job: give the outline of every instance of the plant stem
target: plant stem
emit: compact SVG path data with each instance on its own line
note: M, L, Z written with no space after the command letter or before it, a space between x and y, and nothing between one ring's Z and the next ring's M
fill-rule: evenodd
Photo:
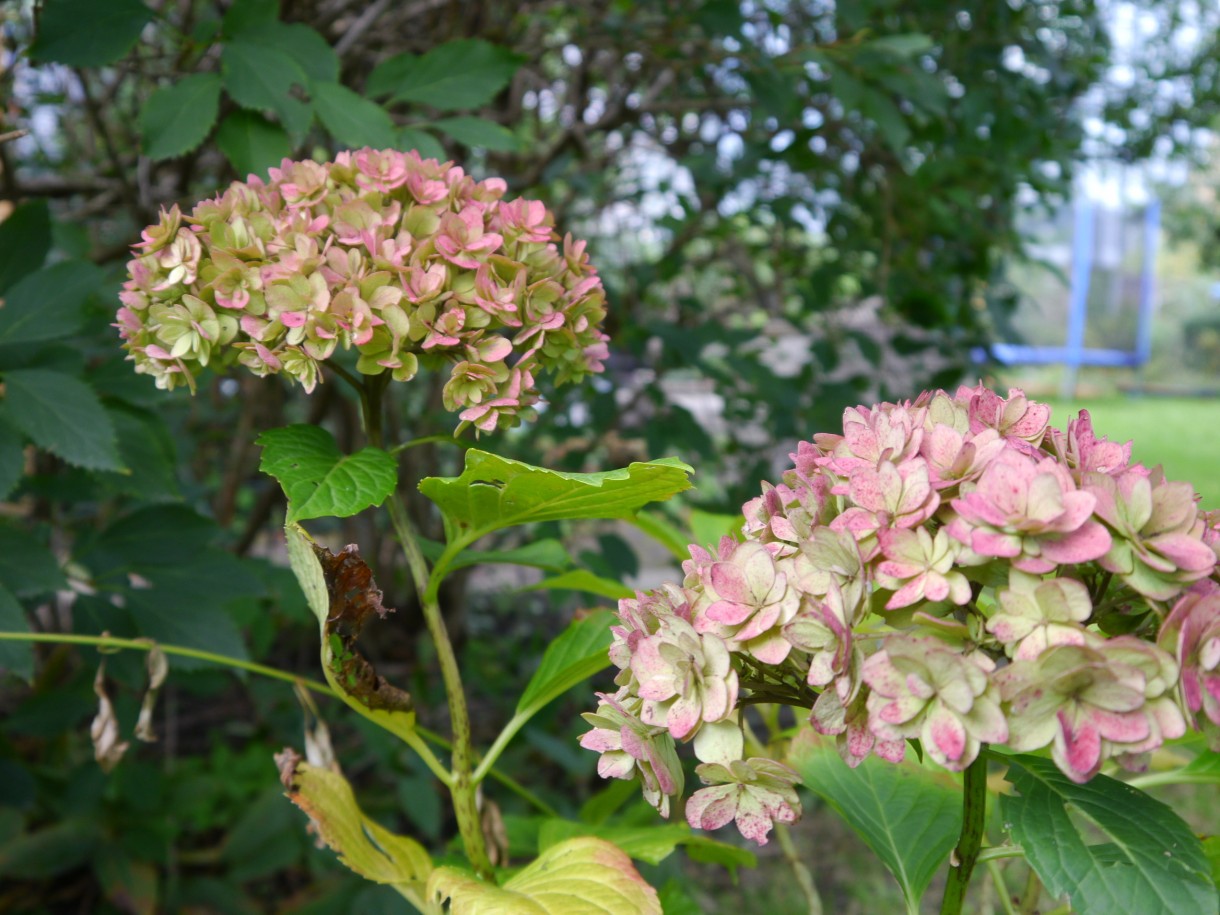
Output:
M472 748L469 715L458 663L439 605L435 575L430 574L415 530L396 490L386 502L393 527L402 548L428 630L436 650L449 709L452 734L451 769L448 781L459 829L467 857L477 874L484 879L491 879L493 869L487 851L477 804L476 784L472 778ZM382 426L382 395L389 378L388 372L365 379L361 401L367 436L372 446L384 448Z
M980 851L985 824L987 786L986 782L987 760L981 751L978 756L964 771L963 806L963 823L958 845L955 850L955 860L950 869L941 908L941 915L961 915L967 889Z
M1014 907L1012 898L1003 875L1002 868L995 860L988 860L986 865L995 885L997 894L1006 915L1019 915Z
M785 857L793 871L796 882L807 902L809 915L823 915L824 910L822 902L810 871L801 860L799 853L791 837L790 830L784 823L774 823L775 833Z

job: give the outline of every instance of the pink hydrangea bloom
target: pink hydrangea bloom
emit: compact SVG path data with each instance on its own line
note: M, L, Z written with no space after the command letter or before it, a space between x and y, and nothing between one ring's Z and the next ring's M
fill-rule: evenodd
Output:
M1181 669L1180 686L1181 700L1195 727L1207 736L1210 747L1220 752L1220 587L1209 581L1204 587L1193 589L1179 600L1163 624L1158 640L1160 646L1175 657Z
M709 830L719 828L734 820L742 835L760 845L765 844L773 823L792 823L799 817L801 806L794 787L801 780L797 773L781 763L766 758L752 758L747 760L737 760L728 765L712 763L698 765L696 772L707 787L695 792L687 803L686 814L688 823L694 828Z
M406 151L364 149L338 154L332 163L285 161L263 181L253 175L183 215L175 206L144 232L134 251L116 325L137 371L153 376L159 387L191 386L202 367L240 363L260 375L285 374L309 390L324 377L320 368L340 348L357 350L356 372L407 381L416 376L423 353L450 373L444 392L444 406L483 432L518 422L538 399L534 378L549 371L560 384L601 370L606 353L604 290L580 243L555 235L552 216L539 201L502 201L507 186L500 178L476 182L460 168Z

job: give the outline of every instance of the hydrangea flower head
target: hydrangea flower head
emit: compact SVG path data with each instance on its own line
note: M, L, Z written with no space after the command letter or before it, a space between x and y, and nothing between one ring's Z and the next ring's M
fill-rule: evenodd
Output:
M549 371L559 384L601 370L606 354L604 290L580 243L555 234L552 216L538 200L503 200L507 187L501 179L474 180L458 167L410 152L364 149L339 153L331 163L285 161L264 181L253 175L183 215L175 206L143 232L131 262L116 326L137 372L152 375L159 387L191 386L203 366L239 363L258 375L285 374L310 392L322 377L321 367L341 350L353 350L357 373L408 382L423 364L448 370L443 404L483 432L517 422L539 398L534 379Z

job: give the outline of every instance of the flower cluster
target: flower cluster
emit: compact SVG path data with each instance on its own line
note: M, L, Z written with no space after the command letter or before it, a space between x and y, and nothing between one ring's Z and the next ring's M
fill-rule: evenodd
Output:
M311 392L338 348L356 351L355 371L407 381L424 365L450 369L443 391L444 406L484 432L513 423L538 399L534 376L548 370L562 383L602 369L607 338L599 329L605 315L604 289L580 242L567 235L560 244L549 212L538 200L501 200L507 188L501 179L474 180L460 168L409 152L365 149L338 154L332 163L284 161L265 182L253 175L184 215L175 206L144 232L130 266L116 325L137 371L154 376L159 387L192 386L201 367L238 361L259 376L284 373Z
M713 828L735 819L744 835L763 843L773 822L791 822L799 813L796 772L767 758L741 719L743 705L771 703L810 708L813 728L834 738L846 763L855 766L872 753L898 763L912 739L938 764L958 772L973 763L985 743L1049 753L1066 776L1086 782L1109 760L1137 769L1150 751L1194 726L1220 750L1220 513L1200 513L1193 490L1131 460L1131 447L1096 437L1084 410L1062 430L1049 426L1050 411L1013 389L1006 398L981 386L923 394L912 402L848 409L841 434L821 434L799 444L784 478L744 506L743 538L724 538L715 554L692 545L683 580L621 602L611 652L618 691L604 697L581 744L603 753L602 775L643 780L647 798L665 815L684 788L676 745L691 742L705 786L684 807L691 826Z

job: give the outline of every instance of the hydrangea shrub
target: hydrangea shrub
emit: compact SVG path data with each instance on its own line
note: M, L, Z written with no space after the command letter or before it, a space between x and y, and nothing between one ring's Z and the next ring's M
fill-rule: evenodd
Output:
M202 367L239 363L258 375L284 374L311 391L322 377L321 367L339 351L354 350L357 373L409 382L423 364L449 370L442 397L446 408L484 432L517 422L538 399L535 377L549 371L560 384L601 370L606 351L604 290L581 241L556 236L552 215L539 200L503 200L508 186L498 177L477 182L458 167L409 152L367 149L339 153L331 163L285 161L264 181L253 175L184 214L175 206L144 232L129 268L116 325L138 373L150 374L161 388L191 385Z
M784 478L744 506L743 540L725 537L715 553L692 545L682 581L621 601L610 657L619 670L616 693L602 695L582 745L602 753L602 776L641 779L645 797L666 816L684 789L677 744L691 743L705 785L684 803L690 826L711 829L735 820L743 835L764 844L773 823L790 823L799 813L795 771L769 759L745 758L741 709L754 702L806 707L815 730L835 737L841 757L853 767L872 754L899 763L915 739L930 758L952 772L967 769L987 743L1022 751L1048 750L1056 765L1075 783L1090 780L1108 759L1138 769L1153 749L1193 728L1220 750L1220 513L1199 511L1193 490L1131 460L1131 447L1096 437L1086 410L1061 430L1049 425L1050 410L1013 389L1006 398L982 386L924 393L912 402L847 409L841 434L821 434L799 444Z

